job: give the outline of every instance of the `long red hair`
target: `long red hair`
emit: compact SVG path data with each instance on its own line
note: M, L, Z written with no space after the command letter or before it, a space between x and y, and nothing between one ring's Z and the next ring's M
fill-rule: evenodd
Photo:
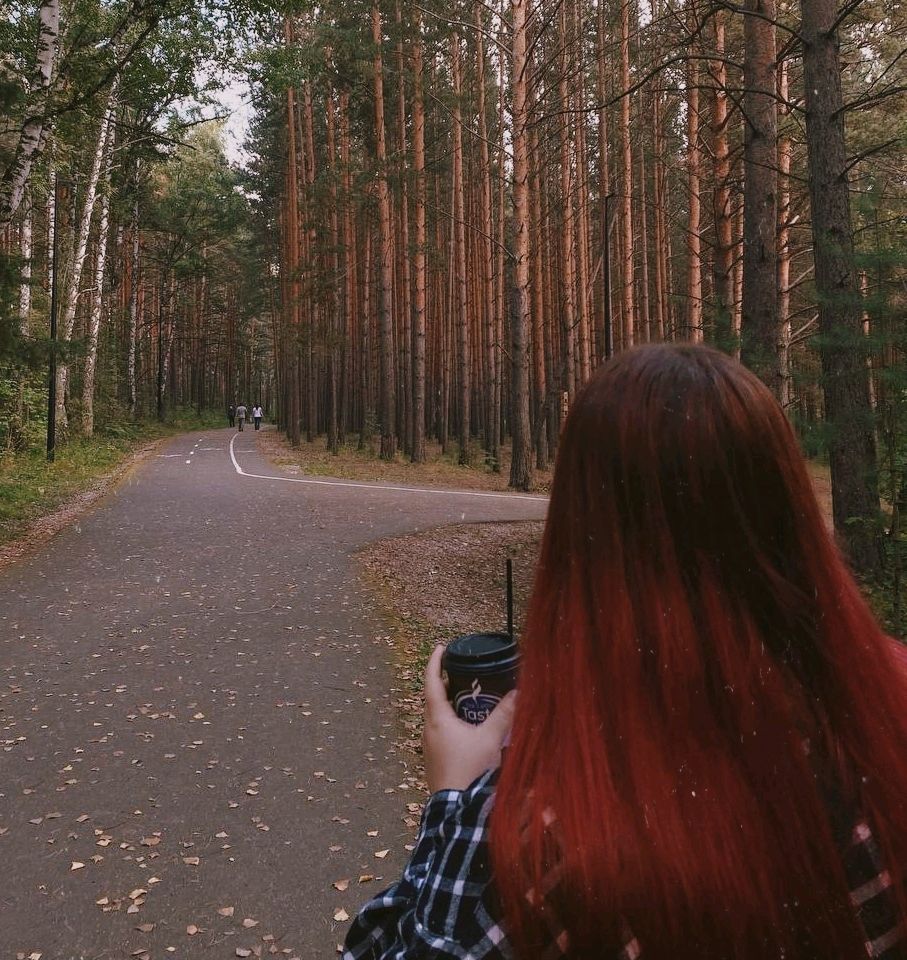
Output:
M769 391L756 377L724 354L698 346L652 346L626 352L605 365L577 396L561 439L541 555L523 636L520 692L512 737L501 772L491 830L494 874L519 956L534 959L547 936L537 894L545 894L555 859L560 876L555 907L569 935L570 956L605 958L622 948L622 927L634 931L646 960L865 958L863 931L849 903L847 883L829 817L829 795L868 818L889 867L902 906L907 845L907 678L894 643L882 633L827 530L791 427Z

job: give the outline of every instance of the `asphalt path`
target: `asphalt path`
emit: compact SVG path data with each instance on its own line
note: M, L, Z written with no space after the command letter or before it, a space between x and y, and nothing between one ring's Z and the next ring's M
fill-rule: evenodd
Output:
M399 874L407 853L416 794L407 784L394 742L400 727L395 657L384 628L354 574L351 554L373 540L448 523L543 517L545 499L306 478L276 467L257 453L254 431L223 430L179 436L133 471L99 506L28 559L0 574L0 958L134 958L331 957L348 924L341 918Z

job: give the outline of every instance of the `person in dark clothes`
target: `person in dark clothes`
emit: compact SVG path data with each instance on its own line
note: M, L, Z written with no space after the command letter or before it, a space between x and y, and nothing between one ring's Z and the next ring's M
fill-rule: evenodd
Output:
M235 417L236 413L235 408L231 403L227 409L227 414L230 428L231 427L232 429L235 425Z

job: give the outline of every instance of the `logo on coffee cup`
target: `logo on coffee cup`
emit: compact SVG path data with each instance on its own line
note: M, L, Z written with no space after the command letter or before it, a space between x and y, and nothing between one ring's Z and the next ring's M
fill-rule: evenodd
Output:
M473 724L479 724L485 721L500 701L501 697L495 694L483 693L478 679L473 679L471 689L460 693L455 698L454 707L459 718Z

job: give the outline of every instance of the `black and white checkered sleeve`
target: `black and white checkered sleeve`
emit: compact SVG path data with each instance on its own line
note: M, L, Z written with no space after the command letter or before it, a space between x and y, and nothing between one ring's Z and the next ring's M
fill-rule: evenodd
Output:
M491 960L509 960L511 954L490 880L488 829L497 772L491 770L464 791L443 791L432 795L425 807L415 849L400 881L362 907L347 936L342 960Z

